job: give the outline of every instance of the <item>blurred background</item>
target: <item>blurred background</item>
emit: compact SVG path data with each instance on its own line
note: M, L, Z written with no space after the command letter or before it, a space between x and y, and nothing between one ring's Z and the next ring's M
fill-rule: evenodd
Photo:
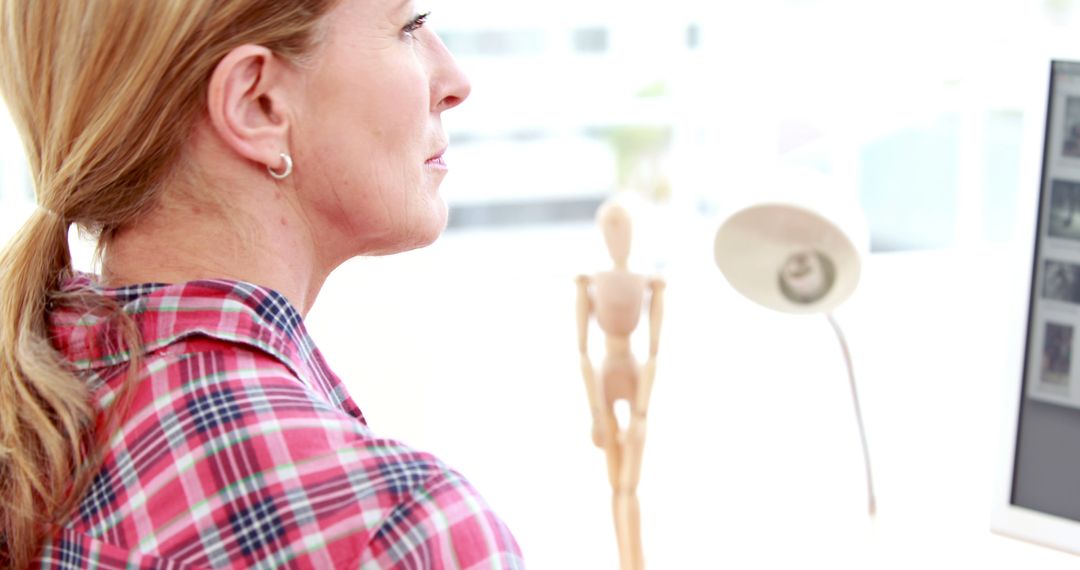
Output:
M866 210L873 251L945 248L967 243L1005 241L1013 234L1024 116L1031 92L1040 90L1048 56L1076 53L1076 4L1068 0L862 2L850 0L766 0L759 2L673 2L661 10L650 4L598 0L589 3L549 2L542 7L481 1L459 2L433 20L474 80L473 100L445 118L454 139L455 174L446 181L445 192L455 210L454 227L590 217L593 205L613 191L630 191L680 210L708 213L743 194L760 192L765 171L778 164L808 166L828 173Z
M673 1L661 9L649 3L553 0L543 3L468 0L446 3L434 2L431 22L474 81L470 102L443 117L452 138L453 173L445 182L444 193L453 210L450 229L560 223L590 218L597 203L614 192L629 191L682 210L708 214L733 196L759 191L763 170L779 163L813 167L835 176L867 213L874 251L944 248L966 243L1007 240L1012 237L1027 96L1040 88L1048 57L1080 54L1076 32L1079 9L1073 0L912 0L905 2L841 0ZM17 141L6 120L0 121L0 202L6 207L27 200L30 192Z
M488 0L432 2L432 23L474 83L470 100L442 117L452 140L443 192L452 212L442 239L422 251L348 262L330 278L307 321L313 335L377 432L435 452L469 476L511 526L535 568L614 568L615 549L603 456L589 441L590 421L577 363L573 275L600 270L609 263L592 220L600 201L618 192L634 205L636 233L632 269L663 274L669 282L667 315L640 489L646 557L655 568L768 567L826 560L835 568L938 566L1004 562L1048 568L1075 562L985 544L997 441L996 383L1020 383L994 355L1019 352L1023 324L988 307L1024 308L1026 291L996 285L1029 269L1004 264L993 248L1030 243L1038 176L1023 166L1037 160L1050 58L1080 59L1080 0L774 0L654 3ZM784 317L753 306L731 291L711 261L712 234L727 210L782 190L771 186L770 173L789 166L827 174L836 199L862 209L871 247L860 290L840 311L861 377L867 430L879 477L879 515L872 525L866 516L861 460L842 360L825 320ZM6 117L0 115L0 239L15 231L33 202L20 144ZM76 242L80 266L88 268L89 244Z

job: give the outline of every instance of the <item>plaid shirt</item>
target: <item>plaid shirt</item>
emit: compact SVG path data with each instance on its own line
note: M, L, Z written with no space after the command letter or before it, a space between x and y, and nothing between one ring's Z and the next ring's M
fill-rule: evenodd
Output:
M463 477L432 456L372 435L360 411L313 344L296 310L278 293L246 283L213 281L103 289L81 274L64 289L87 288L116 301L137 321L143 340L140 380L119 428L108 441L104 463L72 519L47 541L37 563L42 568L160 569L229 568L522 568L520 550L510 533ZM56 310L50 315L54 344L92 388L101 426L122 386L130 357L111 321L100 311Z

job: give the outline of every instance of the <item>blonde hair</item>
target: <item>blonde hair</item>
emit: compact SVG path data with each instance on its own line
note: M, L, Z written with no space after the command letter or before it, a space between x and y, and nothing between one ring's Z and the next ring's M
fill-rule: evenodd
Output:
M83 307L100 307L103 303L87 296L60 295L59 284L72 271L67 239L71 223L98 236L104 247L117 229L138 219L154 206L167 177L174 173L192 126L205 109L205 92L214 67L231 49L244 44L258 44L295 63L317 43L322 18L338 0L124 0L48 1L0 0L0 89L26 147L39 207L0 255L0 567L23 567L31 562L46 534L69 516L98 467L101 447L108 433L94 433L94 411L87 388L49 342L47 311L50 305L79 303ZM138 334L130 319L118 314L129 347L139 344ZM137 361L129 365L129 383L139 373Z

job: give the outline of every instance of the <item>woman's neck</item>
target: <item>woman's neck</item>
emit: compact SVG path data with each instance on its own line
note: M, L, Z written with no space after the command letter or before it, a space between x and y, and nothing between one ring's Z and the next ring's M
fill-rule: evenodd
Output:
M330 269L319 257L312 234L295 204L284 196L284 191L272 183L256 180L259 189L216 194L217 198L198 200L189 192L163 189L161 203L136 223L116 232L105 246L101 278L108 287L149 282L178 283L201 279L223 278L249 282L275 290L283 295L304 315L309 311Z

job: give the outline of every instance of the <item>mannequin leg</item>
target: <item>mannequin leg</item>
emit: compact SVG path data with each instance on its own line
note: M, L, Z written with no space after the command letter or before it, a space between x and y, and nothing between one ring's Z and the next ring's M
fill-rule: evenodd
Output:
M640 510L636 490L639 480L645 435L646 421L643 416L633 415L628 428L621 434L623 455L622 460L616 511L616 517L621 521L616 525L624 530L625 536L619 541L627 545L625 551L629 553L632 561L630 566L631 570L644 570L644 559L640 528Z
M619 552L620 570L632 570L632 552L628 549L631 545L627 540L627 533L621 516L620 487L623 459L623 448L618 423L612 410L606 410L603 420L606 425L607 438L603 446L607 461L609 480L612 490L612 506L615 531Z

